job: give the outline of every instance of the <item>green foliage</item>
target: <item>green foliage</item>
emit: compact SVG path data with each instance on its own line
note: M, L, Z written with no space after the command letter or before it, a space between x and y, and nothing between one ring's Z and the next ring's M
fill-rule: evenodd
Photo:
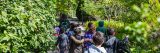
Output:
M153 39L157 41L149 41L153 35L152 33L157 32L155 31L159 31L155 29L159 29L160 23L159 25L160 5L159 0L82 0L80 1L84 1L84 6L81 6L83 11L84 10L87 13L96 17L97 18L105 19L107 18L111 18L110 21L111 22L105 21L105 27L110 27L115 28L117 33L116 32L117 37L122 38L126 35L129 35L131 41L130 46L133 53L155 53L157 52L159 48L155 46L157 46L160 43L156 43L159 42L159 38ZM98 25L98 21L91 21L95 24L96 28ZM86 27L87 25L88 21L85 25ZM70 7L74 7L76 6L72 6ZM73 0L69 0L71 1ZM75 5L77 5L76 3ZM86 28L87 30L87 27Z
M104 22L104 27L107 27L116 28L116 29L124 27L124 23L122 22L120 22L112 20L111 21L103 20ZM85 26L87 30L88 28L87 27L88 23L91 22L96 26L94 27L98 27L98 25L99 21L90 21L88 22L86 22Z
M126 24L127 25L129 23L126 23L118 21L110 20L111 21L104 20L104 27L109 28L113 28L117 31L116 32L117 37L121 39L124 38L125 35L124 34L128 32L124 30ZM86 31L88 29L87 25L89 24L87 23L91 22L96 26L94 27L98 27L98 25L99 21L90 21L88 22L87 21L85 25Z
M78 0L57 0L56 5L57 14L58 13L64 13L69 15L70 16L75 17L76 9L78 5L77 2L78 4Z
M79 1L85 2L80 7L82 8L80 9L84 11L88 14L100 19L104 19L105 23L105 27L110 27L116 29L116 34L118 38L122 39L124 36L129 35L131 43L130 42L131 51L134 53L155 53L160 50L159 49L158 45L160 44L160 38L154 38L159 36L157 35L158 36L153 35L159 33L160 25L160 5L159 0L34 0L20 0L22 1L16 0L0 0L0 52L11 52L15 53L20 52L45 52L49 49L52 49L49 47L56 47L52 44L54 44L56 39L55 37L51 37L51 35L54 31L52 30L53 26L55 26L58 24L55 19L57 14L59 16L60 13L64 13L72 17L76 17L76 10L78 6ZM91 21L95 24L96 28L98 25L98 21ZM109 21L105 20L110 17ZM85 25L86 27L87 25L88 21Z
M50 46L54 44L50 44L49 35L51 35L53 32L53 26L57 25L56 21L55 20L55 11L56 13L55 6L55 0L21 0L22 1L16 0L1 0L0 3L0 52L11 52L15 53L22 52L46 52L49 48L50 50Z
M130 35L130 40L132 44L136 44L137 46L140 45L141 45L141 48L146 48L146 47L148 44L148 38L146 38L150 36L148 35L151 28L147 23L143 22L137 22L132 24L131 23L128 27L127 25L125 29L126 31L127 29L128 33L126 33Z

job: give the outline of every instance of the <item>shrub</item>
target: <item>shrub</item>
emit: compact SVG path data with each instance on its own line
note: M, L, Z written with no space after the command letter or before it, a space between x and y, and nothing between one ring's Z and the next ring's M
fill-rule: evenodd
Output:
M57 1L53 0L41 0L37 1L31 0L25 0L21 1L17 0L1 0L0 3L1 7L0 5L0 52L11 52L15 53L22 52L46 52L49 48L50 50L50 46L54 44L50 44L49 35L51 35L53 32L53 26L54 26L58 23L55 20L55 2Z

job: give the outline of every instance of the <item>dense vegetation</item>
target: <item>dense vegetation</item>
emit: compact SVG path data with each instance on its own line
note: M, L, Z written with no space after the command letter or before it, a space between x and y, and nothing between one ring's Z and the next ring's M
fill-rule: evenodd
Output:
M50 36L53 32L54 34L53 27L54 26L58 25L57 21L54 19L60 16L60 13L64 13L68 15L69 17L86 18L92 17L97 19L101 19L106 21L105 26L115 28L117 33L116 34L121 40L124 36L129 35L131 51L134 53L155 53L159 51L160 51L160 1L158 0L34 0L20 0L22 1L16 0L0 0L0 52L45 52L50 49L53 48L54 40L50 39ZM95 24L97 27L97 21L93 21ZM53 42L52 44L50 43Z
M37 1L31 0L25 0L21 1L17 0L1 0L0 3L0 52L11 52L15 53L20 52L44 52L48 50L51 46L50 41L48 36L52 34L53 32L53 26L57 25L56 24L55 17L55 1L53 0L40 0L42 1L35 0Z
M80 8L78 7L77 7L79 3L78 2L83 2L80 9L90 15L96 18L105 20L109 20L111 21L106 21L106 27L111 27L116 29L117 31L117 38L118 36L121 40L124 36L129 35L130 37L130 43L131 51L134 53L155 53L159 51L160 49L159 44L160 41L159 36L160 38L159 31L160 31L159 28L160 25L158 21L160 18L159 19L160 11L160 5L159 0L77 0L67 0L69 1L64 1L64 3L70 2L72 2L68 4L70 5L61 4L65 6L70 6L70 7L67 12L65 11L62 12L66 12L66 14L73 16L77 16L75 7L76 8ZM92 21L95 22L96 27L97 25L97 21ZM87 15L82 15L82 17L81 18L85 17ZM61 8L65 10L67 8ZM76 4L77 3L77 6Z

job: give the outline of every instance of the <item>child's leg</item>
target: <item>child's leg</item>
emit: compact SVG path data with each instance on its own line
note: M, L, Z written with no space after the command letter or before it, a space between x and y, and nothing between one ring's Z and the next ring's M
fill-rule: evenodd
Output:
M64 53L65 52L64 49L60 49L60 53Z
M60 49L60 53L68 53L69 52L68 49L62 48L64 49Z

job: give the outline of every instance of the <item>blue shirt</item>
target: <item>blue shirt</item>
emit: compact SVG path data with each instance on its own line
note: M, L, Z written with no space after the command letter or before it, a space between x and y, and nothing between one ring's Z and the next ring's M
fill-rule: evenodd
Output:
M87 38L92 39L93 38L93 34L92 34L88 32L84 35L84 38ZM88 48L89 47L93 44L90 42L84 42L84 46Z
M74 30L69 29L67 33L68 37L73 36L75 34Z

